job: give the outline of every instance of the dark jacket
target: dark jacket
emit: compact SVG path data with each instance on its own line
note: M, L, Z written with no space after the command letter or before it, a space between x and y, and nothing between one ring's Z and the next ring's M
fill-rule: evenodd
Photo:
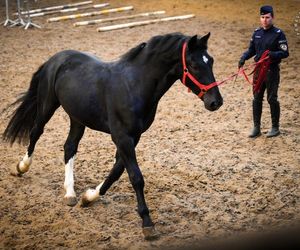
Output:
M288 58L289 54L287 41L284 32L273 25L272 27L266 30L259 28L255 30L252 36L248 50L242 55L241 59L247 60L255 55L254 60L257 62L265 50L270 50L270 55L269 53L271 59L274 64L279 64L283 58Z

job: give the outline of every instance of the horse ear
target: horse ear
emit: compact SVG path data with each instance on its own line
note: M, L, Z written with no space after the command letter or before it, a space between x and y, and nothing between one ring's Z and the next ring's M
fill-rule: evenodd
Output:
M195 49L197 47L197 43L198 39L197 40L197 35L194 35L194 36L190 38L188 42L188 47L190 51L191 49L191 51Z
M204 36L200 38L200 43L203 47L207 48L207 42L210 36L210 32Z

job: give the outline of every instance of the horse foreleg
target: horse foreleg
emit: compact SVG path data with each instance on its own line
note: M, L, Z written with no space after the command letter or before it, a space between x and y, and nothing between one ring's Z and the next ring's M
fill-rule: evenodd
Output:
M101 188L104 182L103 182L100 184L94 189L91 188L86 191L82 196L80 201L80 205L81 207L85 207L89 205L98 199L99 197L100 188Z
M118 180L123 173L125 168L120 158L118 152L116 155L116 161L112 169L106 179L99 185L94 189L89 189L82 195L81 202L81 206L87 206L89 205L98 199L100 195L104 195L109 188L111 187L114 182Z
M89 189L82 195L81 202L80 202L82 207L88 206L89 205L95 201L101 196L99 195L104 195L107 191L112 185L115 182L120 178L123 173L125 169L124 165L118 151L117 151L115 157L116 161L112 169L106 179L99 185L94 189ZM140 137L137 137L134 142L135 146L136 146L138 142Z
M107 177L104 182L100 189L100 195L105 195L105 194L110 187L111 187L113 183L119 179L123 173L125 169L124 165L120 157L118 151L116 154L116 161L112 169Z
M124 134L119 137L113 139L117 146L118 151L126 169L131 183L136 193L137 200L138 206L138 212L142 220L143 234L144 232L145 239L149 240L157 238L159 235L155 230L154 225L151 219L149 212L144 196L144 179L137 162L135 150L135 142L134 138Z
M115 157L116 159L116 161L113 167L108 176L105 180L103 184L100 189L100 195L105 195L105 194L110 187L111 187L113 183L119 179L123 173L125 169L124 165L119 153L118 154L118 150ZM140 137L141 136L139 136L135 138L134 143L134 147L138 144Z

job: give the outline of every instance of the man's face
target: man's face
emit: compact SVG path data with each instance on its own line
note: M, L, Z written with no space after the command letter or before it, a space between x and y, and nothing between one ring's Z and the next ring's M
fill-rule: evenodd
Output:
M271 14L272 13L267 13L269 14L262 15L260 16L260 20L261 24L264 29L267 29L271 27L273 23L273 18Z

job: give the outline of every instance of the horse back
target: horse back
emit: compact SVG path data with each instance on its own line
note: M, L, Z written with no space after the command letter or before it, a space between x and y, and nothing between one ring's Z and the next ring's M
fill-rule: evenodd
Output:
M96 130L100 130L105 132L109 132L107 124L107 116L105 100L105 86L109 77L109 70L107 64L96 57L88 54L73 50L65 50L56 54L47 61L43 70L45 79L49 86L45 88L48 93L53 92L59 103L72 119L76 120L84 125Z

